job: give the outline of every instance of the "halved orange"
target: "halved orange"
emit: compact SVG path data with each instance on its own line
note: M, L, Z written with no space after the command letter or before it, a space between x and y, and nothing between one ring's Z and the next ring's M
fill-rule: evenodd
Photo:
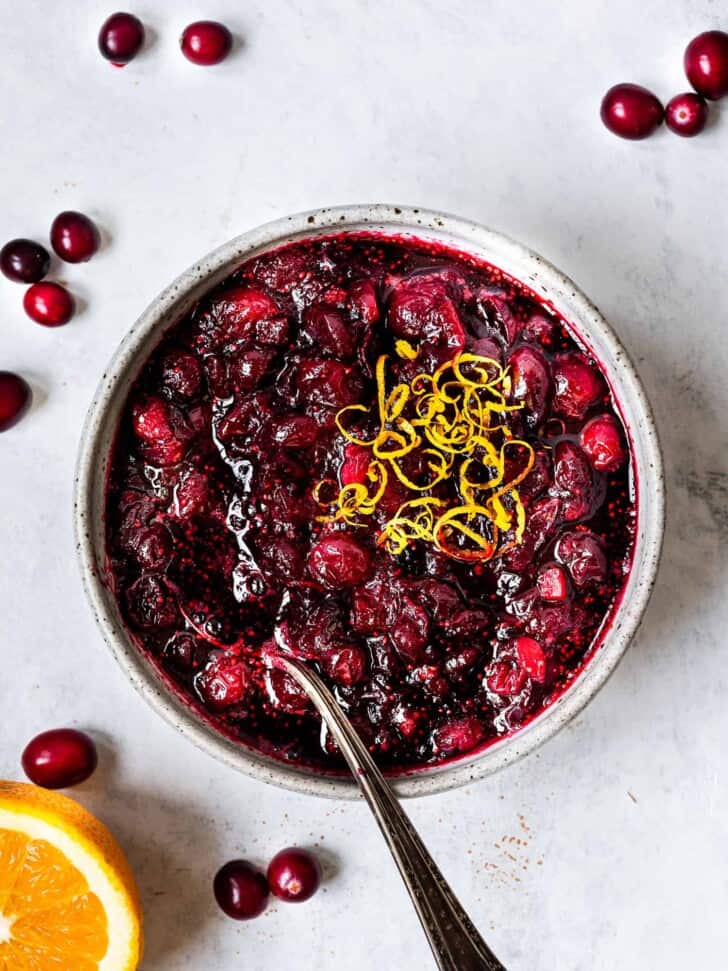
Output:
M142 943L140 903L134 878L122 851L105 826L83 807L67 797L26 784L0 781L0 971L135 971L141 958Z

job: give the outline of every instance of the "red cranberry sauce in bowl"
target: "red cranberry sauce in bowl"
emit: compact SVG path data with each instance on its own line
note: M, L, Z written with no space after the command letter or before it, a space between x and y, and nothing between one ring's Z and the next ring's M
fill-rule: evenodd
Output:
M321 673L383 767L398 770L439 763L494 742L529 722L567 688L601 638L629 575L636 528L636 500L630 445L602 369L570 328L528 288L488 264L435 242L351 231L291 243L249 259L172 327L146 362L126 402L114 448L106 502L107 544L112 587L135 643L179 695L224 735L291 764L335 773L344 762L301 689L270 660L278 650L303 658Z

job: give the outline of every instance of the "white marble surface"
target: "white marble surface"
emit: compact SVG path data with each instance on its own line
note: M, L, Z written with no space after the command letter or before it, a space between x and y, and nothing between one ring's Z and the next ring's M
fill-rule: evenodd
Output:
M134 4L156 35L150 51L121 73L109 68L95 52L96 28L113 7L90 0L62 3L0 3L0 142L3 199L0 238L44 235L57 210L77 207L95 216L109 236L107 248L87 266L54 268L82 299L83 313L56 333L31 324L21 312L22 288L0 279L0 367L19 370L32 380L38 405L21 426L0 438L0 712L0 777L18 777L21 746L40 729L69 723L89 729L101 740L103 768L76 794L118 833L138 873L147 914L147 971L185 971L281 968L408 971L432 966L415 918L365 807L288 795L232 775L175 735L133 693L107 654L81 595L71 536L72 469L82 419L102 368L126 329L151 298L198 255L246 228L287 212L341 202L400 201L456 212L498 227L544 253L578 281L612 321L640 366L661 427L669 476L669 529L660 581L641 634L609 685L576 722L532 758L473 788L409 804L411 814L462 898L511 971L723 968L728 942L726 731L726 554L728 535L728 340L728 108L704 136L690 143L663 132L645 144L623 143L603 131L596 116L602 91L621 79L646 83L666 98L685 87L680 56L691 35L713 26L728 29L726 10L712 0L522 0L385 0L263 0ZM216 911L209 884L218 863L240 854L260 862L290 842L322 846L332 872L324 893L302 908L275 906L254 923L235 925ZM175 45L181 26L202 15L228 20L245 42L225 66L207 71L185 63Z

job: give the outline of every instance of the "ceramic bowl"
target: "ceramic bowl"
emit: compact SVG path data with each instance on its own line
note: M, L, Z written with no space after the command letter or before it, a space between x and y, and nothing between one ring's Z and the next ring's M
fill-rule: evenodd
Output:
M358 205L319 210L291 216L244 233L197 261L152 302L127 334L102 377L83 430L75 483L75 521L77 548L86 593L105 640L127 678L157 712L194 743L229 766L258 779L296 791L339 798L353 797L359 793L352 781L286 765L219 734L168 687L133 642L123 625L115 599L105 581L104 498L110 454L120 414L131 385L146 359L167 328L181 318L204 293L228 276L243 260L291 241L335 231L375 230L439 241L488 261L523 282L557 309L575 328L580 337L602 363L631 437L639 491L638 529L633 566L624 595L606 635L574 682L553 704L516 733L456 761L400 775L394 781L400 796L413 796L442 791L477 780L530 753L579 713L607 680L627 648L643 616L656 577L664 527L664 479L658 439L649 403L632 363L610 326L574 283L537 254L501 234L464 219L421 209L384 205Z

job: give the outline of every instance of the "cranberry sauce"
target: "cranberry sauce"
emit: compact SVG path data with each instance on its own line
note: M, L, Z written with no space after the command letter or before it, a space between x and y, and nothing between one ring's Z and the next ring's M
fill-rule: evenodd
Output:
M221 731L287 761L337 771L344 763L304 694L271 660L279 650L304 658L325 678L383 766L413 766L443 761L515 730L549 704L577 673L621 593L629 569L637 520L628 442L600 367L555 314L524 287L496 269L432 243L368 234L344 234L292 244L246 262L166 334L132 390L119 428L107 500L108 549L113 586L134 639L170 683Z

